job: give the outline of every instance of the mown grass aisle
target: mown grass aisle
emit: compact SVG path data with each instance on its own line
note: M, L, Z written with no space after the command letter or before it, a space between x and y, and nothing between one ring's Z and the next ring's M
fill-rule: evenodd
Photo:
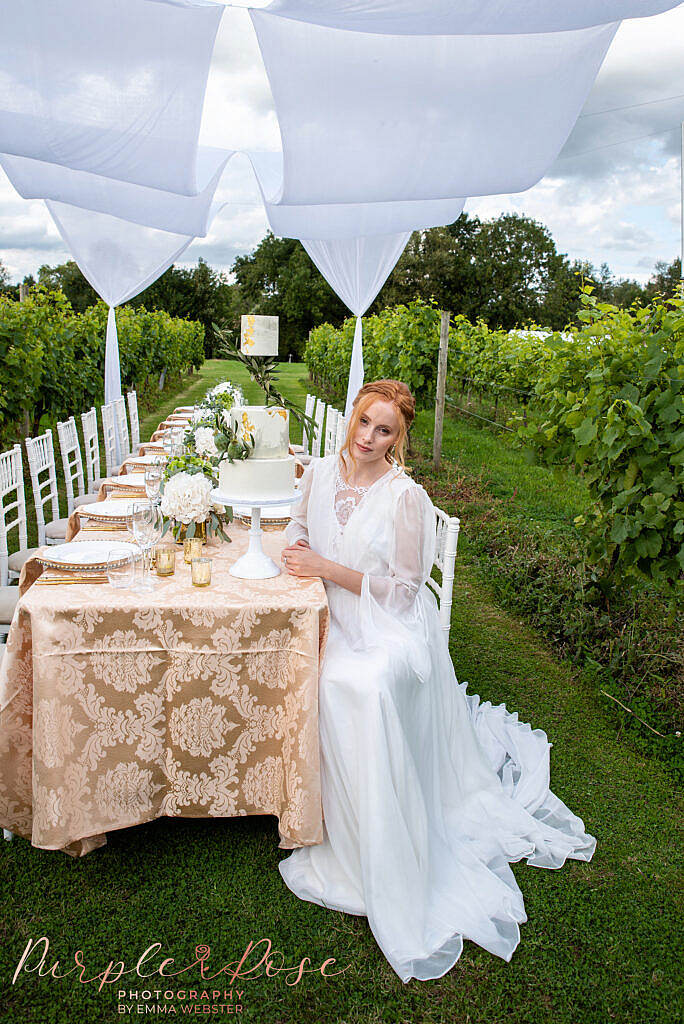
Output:
M151 942L159 942L180 968L193 960L196 945L207 943L216 967L240 958L248 942L268 937L291 965L308 955L314 966L333 956L346 973L326 981L313 974L289 988L281 977L244 980L241 1021L263 1024L377 1024L659 1024L674 1021L681 940L681 846L677 842L682 800L664 767L624 746L594 694L536 633L499 605L478 573L473 547L464 539L457 562L451 649L457 675L485 700L505 704L533 727L546 730L552 743L552 787L599 840L592 863L569 862L558 872L513 865L529 916L513 959L507 964L467 941L457 966L438 982L402 984L382 957L365 920L331 912L296 899L283 884L276 866L281 858L275 819L267 817L215 820L168 819L109 834L108 846L80 860L33 848L22 839L0 845L1 1019L14 1022L95 1022L122 1019L117 1010L117 983L98 993L96 986L25 975L10 985L16 962L28 939L49 936L53 955L69 967L78 948L93 974L123 958L130 967ZM145 434L174 406L190 403L227 373L243 386L249 400L259 399L234 363L206 363L197 382L144 422ZM288 364L281 380L289 397L304 397L305 367ZM172 980L171 989L202 989L200 977L189 973ZM131 976L121 988L141 990L148 985Z

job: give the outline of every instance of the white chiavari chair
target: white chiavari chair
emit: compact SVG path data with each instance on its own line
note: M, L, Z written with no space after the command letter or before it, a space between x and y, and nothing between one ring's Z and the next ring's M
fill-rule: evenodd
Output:
M68 515L77 507L97 500L99 487L90 489L86 492L84 481L83 462L75 419L72 415L67 421L58 423L57 428L66 488ZM78 493L73 489L75 481Z
M314 414L314 419L316 424L311 449L311 458L317 458L321 456L321 445L323 434L326 405L321 399L318 399Z
M298 456L301 454L310 454L310 444L305 430L303 430L302 443L291 445L293 452ZM307 417L312 417L316 398L316 396L312 394L307 394L305 404L305 413Z
M57 423L57 431L66 488L68 515L73 511L75 497L84 495L84 477L82 456L74 417L72 416L66 421ZM74 484L76 484L78 494L76 494Z
M114 400L113 404L121 461L125 461L131 454L131 448L126 410L126 404L125 400L122 396Z
M35 438L26 438L25 442L33 493L38 530L38 545L63 543L65 539L68 519L60 518L57 485L56 466L55 462L52 431L48 429L45 433ZM45 521L45 506L48 502L51 506L51 521ZM44 479L40 479L44 473Z
M17 443L13 449L0 455L0 638L5 639L9 630L19 596L18 587L8 585L9 578L18 576L24 561L36 550L27 548L27 530L21 447ZM16 528L18 533L20 551L12 556L8 555L8 533ZM13 514L17 516L9 522L8 517ZM0 658L4 652L4 645L0 650ZM12 560L14 571L9 567Z
M0 586L5 587L9 581L19 577L23 563L38 549L28 548L27 535L27 523L21 446L17 444L10 450L0 455ZM17 529L19 550L10 555L8 538L10 531ZM15 515L15 518L9 519L9 515Z
M88 494L97 493L103 480L100 475L100 455L96 408L92 407L87 413L81 414L84 446L84 457Z
M347 423L343 413L340 411L338 415L336 431L336 434L334 451L337 452L341 449L344 443L346 436Z
M427 584L438 598L440 623L448 641L450 631L454 581L454 571L460 525L460 518L448 516L442 509L435 507L437 540L434 566L441 572L441 584L431 578L427 580Z
M117 440L115 412L113 403L109 403L101 407L101 413L103 432L103 441L105 454L106 476L109 477L118 475L120 466L117 462Z
M298 460L305 466L314 458L320 457L321 453L321 444L323 432L324 420L326 405L320 398L316 398L313 413L313 418L315 422L315 426L308 449L301 453L297 453Z
M337 431L337 424L340 413L337 409L328 404L327 409L325 428L324 447L324 455L327 456L331 454L335 451L335 446Z
M139 419L137 399L137 392L135 390L127 392L127 402L128 406L130 423L131 445L133 452L137 455L140 444L140 436Z

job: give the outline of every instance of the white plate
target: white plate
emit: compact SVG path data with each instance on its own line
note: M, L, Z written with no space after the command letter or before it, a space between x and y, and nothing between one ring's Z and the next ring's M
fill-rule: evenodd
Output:
M138 488L145 488L145 473L131 473L113 478L107 480L107 487L114 489L121 487Z
M128 542L112 541L75 541L58 545L53 545L45 552L37 557L42 564L50 568L85 571L90 570L100 570L107 567L110 552L114 551L121 554L117 564L121 564L128 556L140 557L140 550L136 545Z
M77 510L80 516L101 521L110 521L124 522L131 517L134 504L141 500L134 498L109 498L105 500L80 506Z
M159 458L161 452L153 453L140 456L131 456L124 461L129 465L141 465L145 466L154 464ZM124 473L120 478L127 476Z

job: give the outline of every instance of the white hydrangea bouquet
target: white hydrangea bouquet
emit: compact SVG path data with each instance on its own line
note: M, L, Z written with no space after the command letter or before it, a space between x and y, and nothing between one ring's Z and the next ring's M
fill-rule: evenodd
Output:
M216 485L215 470L208 458L190 455L172 458L166 465L161 504L161 511L166 520L164 533L171 529L175 539L190 538L198 534L207 537L217 536L227 543L231 541L225 530L226 522L232 520L232 510L214 502L210 494Z

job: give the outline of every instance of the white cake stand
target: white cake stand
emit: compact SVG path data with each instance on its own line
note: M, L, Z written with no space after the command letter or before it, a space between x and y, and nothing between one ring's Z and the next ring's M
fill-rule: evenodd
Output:
M295 504L302 496L297 490L291 494L272 499L254 498L226 494L219 489L214 489L211 494L212 499L218 503L230 506L236 505L249 506L251 510L251 522L248 551L229 569L229 573L235 577L243 579L265 579L275 577L280 574L281 569L263 550L261 542L262 531L260 525L261 509L284 504Z

